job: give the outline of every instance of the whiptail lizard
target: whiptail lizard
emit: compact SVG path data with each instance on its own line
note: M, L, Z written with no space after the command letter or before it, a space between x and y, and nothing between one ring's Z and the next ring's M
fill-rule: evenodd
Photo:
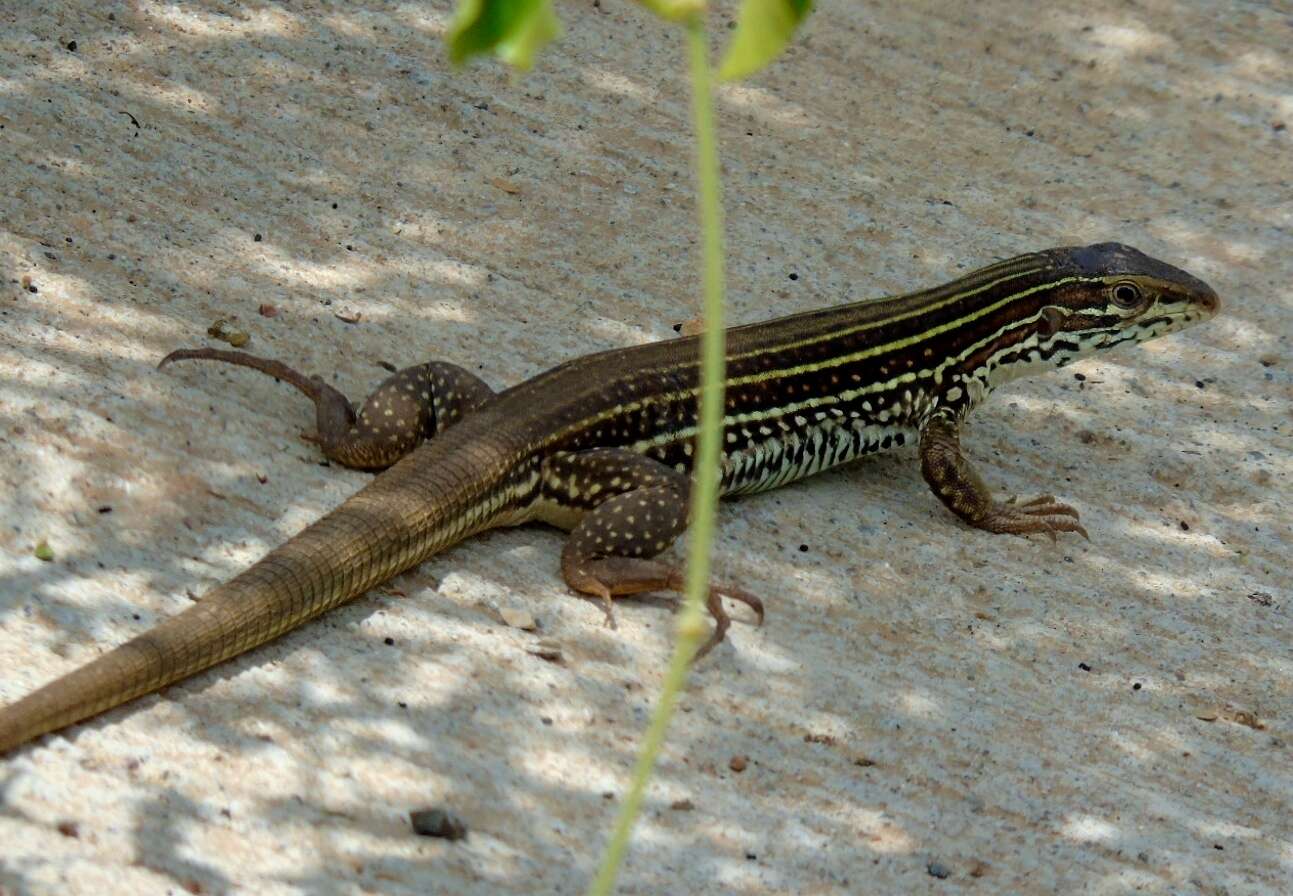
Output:
M292 384L315 401L319 444L326 456L345 465L385 471L335 510L188 609L0 710L0 752L167 685L265 643L481 530L538 520L571 530L561 557L561 573L572 588L610 602L612 596L682 588L676 565L656 558L685 529L696 424L698 341L695 336L577 358L497 395L475 375L450 363L432 362L395 373L355 412L341 393L280 363L237 352L206 349L176 351L163 360L214 359L254 368ZM1073 508L1048 495L1022 502L996 501L960 451L957 429L970 411L1001 383L1124 343L1145 341L1209 318L1219 310L1217 294L1199 279L1126 246L1106 244L1041 251L991 265L940 287L899 297L857 302L733 329L728 334L721 488L725 495L770 489L873 452L917 442L924 477L940 500L969 525L996 533L1085 533ZM722 639L729 623L721 597L745 602L762 618L762 603L739 588L714 586L708 602L716 627L707 647Z

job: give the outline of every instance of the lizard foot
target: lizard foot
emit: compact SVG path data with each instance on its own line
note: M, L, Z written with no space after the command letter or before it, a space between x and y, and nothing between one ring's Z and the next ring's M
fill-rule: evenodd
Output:
M672 591L681 594L686 590L685 578L679 569L656 560L612 556L585 560L565 570L566 582L576 590L601 599L609 626L614 627L612 597L658 591ZM726 598L745 604L753 610L760 626L765 618L762 600L742 589L720 585L710 585L706 605L715 623L714 631L692 659L699 659L723 640L731 623L731 618L722 604L722 599Z
M974 526L991 532L1023 535L1034 533L1043 533L1055 540L1058 532L1074 532L1089 540L1088 534L1083 526L1078 522L1079 514L1077 510L1049 495L1042 495L1022 502L1013 497L1004 502L993 501L985 514L974 522Z

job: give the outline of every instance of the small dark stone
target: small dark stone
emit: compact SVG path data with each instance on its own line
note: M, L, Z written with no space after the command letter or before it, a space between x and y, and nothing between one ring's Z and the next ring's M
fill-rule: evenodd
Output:
M28 291L34 294L39 292L38 287L34 284L28 285Z
M1180 527L1182 531L1189 531L1190 527L1187 521L1180 521Z
M1138 691L1142 689L1142 684L1138 682L1133 684L1132 688L1134 691Z
M799 280L799 276L796 272L791 272L788 276L790 280L795 281Z
M393 637L386 637L383 642L388 646L392 646L396 643Z
M75 40L67 41L66 48L68 51L75 52L77 51L77 43Z
M254 242L261 242L263 238L261 233L256 233L254 236Z
M1090 665L1085 662L1081 662L1078 664L1078 668L1086 672L1090 672L1092 668Z
M809 551L809 546L806 544L800 544L798 550L805 553Z
M927 871L929 875L939 879L945 879L949 877L951 873L950 869L942 863L937 860L931 860L927 865Z
M104 505L97 508L97 512L100 514L107 514L112 512L113 508L108 505Z
M441 808L430 808L410 812L410 820L414 832L419 835L456 841L465 838L468 832L466 824L454 814Z

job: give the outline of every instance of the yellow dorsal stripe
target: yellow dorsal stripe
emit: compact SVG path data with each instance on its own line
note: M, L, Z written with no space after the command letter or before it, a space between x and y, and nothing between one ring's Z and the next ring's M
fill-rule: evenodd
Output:
M971 313L935 326L923 332L844 355L828 358L818 362L796 365L727 379L724 384L727 389L743 385L788 377L843 365L915 345L941 334L966 325L995 312L1015 301L1038 292L1075 282L1101 282L1097 279L1068 275L1008 295ZM618 416L658 404L666 404L698 393L698 386L688 389L654 395L606 409L549 435L542 443L545 448L577 432ZM840 334L858 332L862 326L840 331L831 331L813 340L762 349L741 357L774 353L825 339L838 338ZM926 313L932 308L943 307L958 300L978 293L1014 277L1002 279L944 300L936 305L920 309L919 313ZM867 324L876 326L911 317L912 311ZM641 372L641 376L653 376L675 368L671 366Z

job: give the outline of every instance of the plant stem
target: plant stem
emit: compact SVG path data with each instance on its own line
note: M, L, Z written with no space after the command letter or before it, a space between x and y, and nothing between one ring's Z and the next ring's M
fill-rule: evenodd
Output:
M724 273L724 249L719 166L712 96L713 88L703 16L695 16L685 24L690 61L693 124L695 135L700 224L702 229L704 318L700 398L700 427L693 485L686 597L677 628L677 640L658 703L642 741L640 754L596 878L588 891L589 896L609 896L628 846L629 838L693 656L708 631L702 615L710 577L710 558L718 496L720 443L725 369L723 315Z

